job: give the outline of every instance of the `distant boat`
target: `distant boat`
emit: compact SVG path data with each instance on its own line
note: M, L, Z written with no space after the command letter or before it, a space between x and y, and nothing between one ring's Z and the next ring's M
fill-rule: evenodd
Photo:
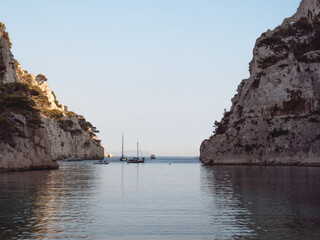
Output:
M144 163L145 158L142 156L142 159L139 158L139 144L137 141L137 157L134 157L126 161L129 163Z
M122 154L119 160L122 161L127 161L127 157L124 156L124 135L122 132Z
M104 160L100 160L97 162L93 162L94 165L102 165L109 164L109 161Z
M156 156L152 154L151 156L150 154L150 159L156 159Z

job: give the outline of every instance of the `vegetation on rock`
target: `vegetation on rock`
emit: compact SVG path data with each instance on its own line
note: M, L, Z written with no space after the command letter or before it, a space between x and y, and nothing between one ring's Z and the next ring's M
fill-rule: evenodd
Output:
M27 117L31 115L34 116L39 116L39 111L36 107L36 103L31 97L34 93L33 89L26 84L22 83L18 83L14 83L0 84L1 93L0 94L0 113L3 113L7 111L10 111Z
M41 74L39 74L36 76L36 80L40 83L44 82L48 80L45 75Z
M0 115L0 141L6 142L12 146L13 145L12 138L13 136L17 136L21 137L26 138L26 135L17 127L13 124L11 120L5 115Z
M43 123L40 118L40 111L36 108L36 104L30 96L33 94L32 89L29 88L27 84L21 83L12 83L4 84L0 83L0 136L1 134L0 140L6 142L10 144L13 136L26 137L24 133L19 129L17 125L23 125L23 122L16 120L12 115L12 113L18 114L22 115L25 119L28 126L34 128L38 127L42 127Z
M224 111L224 115L221 121L220 122L216 121L214 123L215 130L214 131L214 135L217 135L225 133L226 129L227 130L229 122L229 120L231 113L230 111L226 111L226 108Z
M54 97L54 101L57 106L57 107L61 108L62 106L63 105L58 102L60 101L58 101L56 96L54 92L52 90L52 94Z
M3 33L3 36L7 41L9 45L10 49L12 47L12 43L10 39L9 34L6 30L6 27L4 23L0 22L0 31L4 32Z
M73 111L68 111L67 110L66 115L70 118L76 115Z
M261 36L263 37L260 41L257 46L259 47L266 46L270 47L276 54L266 58L259 62L259 67L264 69L273 65L277 63L283 59L287 58L289 53L293 53L296 59L300 62L304 62L308 63L315 62L320 62L320 56L315 58L308 58L305 54L309 52L320 50L320 14L311 21L304 17L295 22L288 26L284 27L278 27L271 36L267 37L264 35Z
M40 164L44 164L43 167L57 168L57 164L52 161L68 157L72 154L76 154L80 157L91 158L103 158L103 148L100 143L95 134L99 131L82 117L80 121L83 126L78 125L78 118L76 114L58 102L56 96L45 82L48 80L45 75L39 73L36 77L21 68L19 62L15 60L6 44L6 40L11 48L12 45L4 24L0 22L0 35L2 43L5 43L0 60L0 140L1 144L11 155L5 156L5 163L10 161L15 162L16 166L12 168L18 168L20 163L27 168L31 168L33 163ZM88 149L83 149L84 144Z

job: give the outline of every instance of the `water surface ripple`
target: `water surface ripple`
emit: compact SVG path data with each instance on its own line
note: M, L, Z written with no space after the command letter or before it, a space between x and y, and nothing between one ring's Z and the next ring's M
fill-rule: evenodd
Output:
M136 239L193 239L251 239L282 240L319 239L320 233L320 168L302 167L202 166L198 161L187 158L162 158L143 164L129 164L113 161L108 165L94 165L89 161L79 163L61 162L59 171L43 171L0 173L0 239Z

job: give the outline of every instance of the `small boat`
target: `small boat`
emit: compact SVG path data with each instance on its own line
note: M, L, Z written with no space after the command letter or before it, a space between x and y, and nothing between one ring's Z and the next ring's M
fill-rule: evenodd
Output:
M126 161L129 163L144 163L144 158L143 158L140 160L139 158L133 157L135 158L132 158Z
M144 163L145 158L142 156L142 159L139 158L139 144L137 141L137 157L134 157L126 161L129 163Z
M97 162L93 162L94 165L102 165L109 164L109 161L104 160L100 160Z
M150 159L156 159L156 156L152 154L151 156L150 154Z
M124 156L124 135L122 132L122 154L119 160L122 161L127 161L127 157Z

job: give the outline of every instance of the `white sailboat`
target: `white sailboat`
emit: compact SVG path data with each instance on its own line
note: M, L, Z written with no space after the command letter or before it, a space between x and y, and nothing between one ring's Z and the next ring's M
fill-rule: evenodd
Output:
M122 132L122 154L119 160L122 161L127 161L127 157L124 156L124 135Z
M139 144L137 141L137 157L134 157L128 160L127 162L130 163L144 163L145 158L142 156L141 160L139 157Z

